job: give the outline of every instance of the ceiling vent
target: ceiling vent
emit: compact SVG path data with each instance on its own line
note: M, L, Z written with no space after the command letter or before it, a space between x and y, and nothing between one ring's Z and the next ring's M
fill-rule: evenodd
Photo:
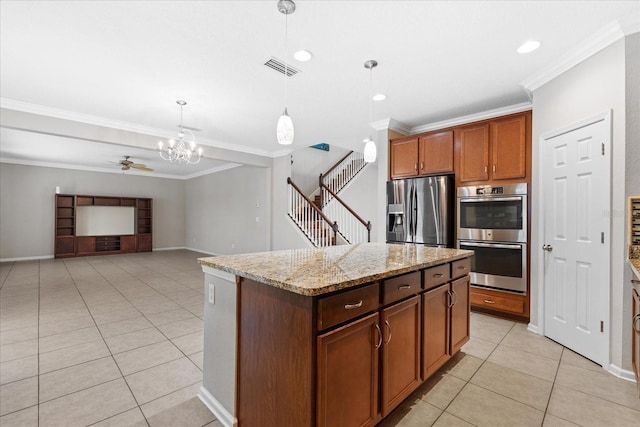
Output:
M264 65L282 74L285 74L285 63L273 57L271 57L268 61L264 63ZM287 76L290 77L300 72L300 71L292 67L291 65L287 64Z

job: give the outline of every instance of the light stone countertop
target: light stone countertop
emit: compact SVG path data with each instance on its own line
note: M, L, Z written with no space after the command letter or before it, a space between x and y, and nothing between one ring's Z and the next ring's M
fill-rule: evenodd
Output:
M630 259L629 262L632 268L632 270L638 279L639 277L640 279L640 259Z
M435 248L408 244L404 245L396 244L367 243L355 245L344 245L315 249L302 249L201 258L198 260L201 265L210 267L306 296L316 296L386 278L472 256L474 251L442 248Z

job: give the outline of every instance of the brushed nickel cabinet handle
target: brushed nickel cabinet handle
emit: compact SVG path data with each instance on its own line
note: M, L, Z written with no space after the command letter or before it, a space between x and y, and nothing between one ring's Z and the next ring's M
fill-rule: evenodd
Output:
M348 310L351 309L358 308L362 307L363 303L363 300L360 300L360 301L354 304L347 304L343 307Z
M635 315L633 321L632 326L634 331L638 333L640 333L640 313Z
M496 171L496 166L494 163L492 171L495 173Z
M461 270L465 270L468 268L465 266L458 266L458 269Z
M449 308L451 308L453 305L453 295L450 290L447 290L447 294L449 298L448 307Z
M382 340L383 340L382 336L382 332L380 327L377 323L375 326L378 336L378 341L376 345L375 346L376 349L380 348L380 347L382 344Z
M391 328L390 324L388 320L385 320L385 325L387 326L388 330L388 338L385 342L385 344L388 344L390 342L392 334Z
M434 276L432 277L437 278L442 278L444 275L441 273L437 273L432 275Z
M457 303L458 300L457 293L455 290L452 290L453 295L455 299L454 300L453 304L452 305L458 304Z
M398 290L410 289L411 287L411 285L406 284L404 285L400 285L398 286Z
M417 173L418 169L418 164L416 161L414 168L414 169Z
M489 304L495 304L495 301L484 299L483 302Z
M485 175L487 173L488 169L489 168L485 165L484 169Z
M420 165L420 169L423 170L424 168L424 162L421 162Z

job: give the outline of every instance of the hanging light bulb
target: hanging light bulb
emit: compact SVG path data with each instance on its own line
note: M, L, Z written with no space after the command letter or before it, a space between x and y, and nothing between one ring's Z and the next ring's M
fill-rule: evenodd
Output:
M377 150L375 142L370 135L368 138L364 140L365 144L364 151L364 161L368 163L375 162L377 155ZM365 68L367 68L370 72L370 80L369 103L369 125L372 121L372 80L372 72L373 68L377 67L378 63L374 60L369 60L364 63Z
M277 123L277 139L279 144L285 145L289 145L293 143L294 135L294 129L292 120L287 111L287 91L288 69L288 19L288 15L293 13L295 10L295 4L293 0L279 0L277 6L279 12L285 15L285 63L284 76L285 82L284 86L285 90L285 108Z

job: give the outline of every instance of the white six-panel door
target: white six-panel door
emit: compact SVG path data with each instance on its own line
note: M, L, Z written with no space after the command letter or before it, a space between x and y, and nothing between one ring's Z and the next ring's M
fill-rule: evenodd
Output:
M610 184L610 114L605 114L597 118L584 122L572 129L542 139L543 184L542 193L544 208L544 234L543 259L545 264L544 287L545 335L584 356L602 365L608 363L609 294Z

